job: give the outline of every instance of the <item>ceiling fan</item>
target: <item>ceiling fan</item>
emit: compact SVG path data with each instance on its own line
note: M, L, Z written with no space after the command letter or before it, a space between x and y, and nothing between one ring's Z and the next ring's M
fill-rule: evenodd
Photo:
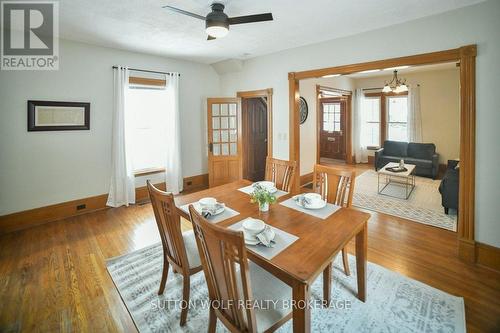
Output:
M274 20L273 19L272 13L268 13L234 17L228 17L224 12L225 5L219 3L212 3L211 7L212 10L206 17L193 13L174 7L167 5L162 7L173 11L182 14L199 19L204 20L206 25L206 32L208 36L207 40L211 40L224 37L229 31L229 27L230 25L268 21Z

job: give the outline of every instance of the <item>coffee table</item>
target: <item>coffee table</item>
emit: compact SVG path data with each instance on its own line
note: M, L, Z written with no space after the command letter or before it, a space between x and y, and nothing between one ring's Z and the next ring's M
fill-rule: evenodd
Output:
M415 187L415 177L414 172L416 166L411 164L404 164L404 167L408 170L403 172L393 172L386 169L399 166L400 163L390 162L382 168L377 171L378 177L378 194L384 195L388 196L407 200L411 194ZM388 193L384 193L385 189L391 186L403 186L405 190L404 197L398 196L393 195Z

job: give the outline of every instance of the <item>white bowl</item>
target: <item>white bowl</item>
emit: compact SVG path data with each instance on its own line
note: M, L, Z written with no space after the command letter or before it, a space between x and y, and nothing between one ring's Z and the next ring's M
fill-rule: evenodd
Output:
M251 236L254 236L263 231L265 227L265 223L262 220L250 218L246 220L245 220L242 225L245 233L246 233Z
M320 194L314 193L307 193L303 195L305 196L304 197L308 199L313 203L315 203L323 200Z
M277 191L277 189L274 182L268 181L260 181L256 183L258 184L269 191L271 193L273 193Z
M203 207L214 207L216 205L217 201L215 198L210 197L206 197L199 200L199 204Z

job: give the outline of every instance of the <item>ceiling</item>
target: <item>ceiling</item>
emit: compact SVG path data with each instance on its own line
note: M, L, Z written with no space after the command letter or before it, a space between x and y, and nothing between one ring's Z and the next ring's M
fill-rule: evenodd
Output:
M372 77L378 77L393 76L393 70L397 70L399 76L410 73L419 72L435 71L444 70L454 69L459 70L455 62L450 62L448 63L441 63L428 65L412 66L405 68L392 68L382 69L376 72L362 73L362 72L350 74L346 75L346 76L354 79Z
M203 21L190 17L174 13L161 8L167 4L205 16L209 12L212 1L199 0L65 0L60 2L60 37L94 44L195 61L208 64L227 59L245 59L296 47L355 34L436 14L481 2L484 0L385 0L381 1L365 0L228 0L216 1L226 4L225 14L236 16L272 12L275 21L231 26L229 34L224 38L207 42Z

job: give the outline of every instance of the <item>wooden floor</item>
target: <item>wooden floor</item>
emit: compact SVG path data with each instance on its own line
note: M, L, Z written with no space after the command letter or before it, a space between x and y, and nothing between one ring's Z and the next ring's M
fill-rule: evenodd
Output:
M137 331L105 267L105 259L136 250L159 241L151 204L126 208L110 209L51 223L0 237L0 332L34 331L53 332L85 331L102 332L111 331L132 332ZM449 293L465 298L467 327L469 332L500 332L500 273L476 266L470 266L458 261L456 254L456 237L455 233L371 211L372 217L369 223L368 250L368 260ZM354 247L350 243L349 250L354 254Z

